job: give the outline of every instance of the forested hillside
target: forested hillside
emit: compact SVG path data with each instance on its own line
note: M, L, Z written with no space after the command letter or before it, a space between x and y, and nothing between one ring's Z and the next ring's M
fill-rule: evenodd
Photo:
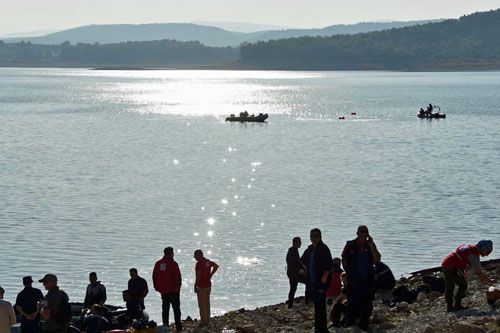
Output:
M396 29L350 35L338 35L327 37L305 37L284 39L244 44L240 47L210 47L196 41L185 42L173 40L166 40L116 43L110 44L88 43L73 44L66 42L56 45L41 45L28 42L12 43L0 42L0 66L111 67L172 68L197 68L266 69L315 70L381 69L404 70L500 69L500 10L467 15L457 20L449 20Z
M217 65L229 62L236 62L239 58L239 50L235 48L228 48L207 47L198 42L183 42L168 40L161 41L133 42L110 44L88 44L80 43L73 46L68 42L57 45L42 45L27 43L5 43L0 40L0 66L68 66L83 67L106 66L114 67L121 66L154 67L184 67Z
M327 37L304 37L246 44L241 47L241 63L247 67L273 69L315 69L319 70L332 69L444 69L477 68L500 68L500 10L478 13L451 20L397 29L352 35L342 35Z
M56 32L36 37L27 37L5 38L4 42L9 43L30 42L34 44L60 44L67 41L72 44L83 43L98 43L102 44L117 43L122 43L130 41L149 41L158 40L197 41L207 46L220 47L230 46L237 47L243 42L264 41L275 39L309 36L330 36L336 34L350 34L396 28L423 23L420 21L413 21L409 22L368 22L346 25L335 25L319 29L292 29L261 31L245 33L230 31L212 26L184 23L140 24L141 25L125 24L93 25L83 26Z

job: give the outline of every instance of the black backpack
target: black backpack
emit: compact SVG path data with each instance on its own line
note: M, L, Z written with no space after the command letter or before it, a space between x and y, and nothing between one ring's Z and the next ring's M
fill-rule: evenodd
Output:
M411 289L408 289L407 286L403 285L393 290L393 291L391 299L391 303L394 304L399 302L403 302L411 303L416 300L417 296L419 292L415 290Z
M72 310L68 297L65 292L61 291L61 301L59 305L58 311L54 313L54 320L57 324L61 325L65 325L69 323L71 321L72 317Z
M439 277L433 276L424 276L423 278L423 282L429 286L431 290L432 291L436 291L440 293L444 293L445 291L445 283L444 279Z

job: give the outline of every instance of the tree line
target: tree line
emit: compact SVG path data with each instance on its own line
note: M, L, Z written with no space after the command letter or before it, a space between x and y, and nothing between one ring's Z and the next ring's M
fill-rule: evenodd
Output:
M500 28L500 10L463 16L457 20L449 20L403 28L351 35L339 35L328 37L306 37L276 40L241 45L241 62L255 68L326 70L331 69L414 69L460 67L487 67L500 68L500 39L498 35Z
M239 49L229 47L208 47L196 41L184 42L173 40L161 40L157 41L133 42L106 44L97 44L79 43L72 46L68 41L57 45L47 45L33 44L29 42L11 43L0 42L0 65L6 66L13 65L72 66L123 66L162 67L205 66L233 62L239 59Z
M147 41L106 44L94 44L80 43L73 45L68 42L57 45L42 45L23 42L17 43L6 43L0 40L0 66L66 66L85 67L98 66L177 67L199 67L315 70L383 69L407 70L481 68L500 68L500 10L467 15L457 20L449 20L396 29L350 35L336 35L328 37L302 37L243 44L239 47L208 47L196 41L183 42L174 40Z

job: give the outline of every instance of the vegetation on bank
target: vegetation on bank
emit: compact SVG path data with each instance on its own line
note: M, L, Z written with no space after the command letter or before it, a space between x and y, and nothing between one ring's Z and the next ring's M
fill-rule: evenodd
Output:
M93 44L79 43L73 46L68 42L57 45L42 45L23 42L19 43L5 43L0 40L0 66L108 67L187 68L268 69L299 70L356 70L360 69L417 70L494 69L500 69L500 10L472 14L458 19L382 31L349 35L336 35L328 37L305 37L284 39L244 44L240 48L226 47L208 47L196 41L184 42L169 40L117 43L113 44Z
M79 43L73 46L68 42L57 45L44 45L21 42L22 43L5 43L0 40L0 66L21 66L90 67L102 66L111 67L190 67L215 65L228 62L236 62L239 58L239 49L228 47L208 47L198 42L181 42L173 40L159 40L161 41L133 42L110 44L93 44Z
M352 35L342 35L327 37L307 37L277 40L243 45L241 49L241 62L258 68L323 70L342 69L437 69L470 68L500 68L500 39L498 35L500 28L500 10L463 16L457 20L450 20L404 28Z

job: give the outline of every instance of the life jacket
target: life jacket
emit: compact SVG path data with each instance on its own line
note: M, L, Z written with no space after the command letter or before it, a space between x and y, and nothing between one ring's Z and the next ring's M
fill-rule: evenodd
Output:
M356 281L356 256L357 252L363 251L368 253L368 282L373 283L375 276L375 271L372 253L369 246L365 244L362 249L360 245L358 244L357 239L352 240L347 242L342 255L344 261L348 264L344 268L347 274L348 285Z
M455 268L464 270L469 268L470 264L469 257L471 254L479 256L480 252L476 245L467 245L463 244L458 247L455 252L452 253L445 258L442 263L442 267L449 269Z

